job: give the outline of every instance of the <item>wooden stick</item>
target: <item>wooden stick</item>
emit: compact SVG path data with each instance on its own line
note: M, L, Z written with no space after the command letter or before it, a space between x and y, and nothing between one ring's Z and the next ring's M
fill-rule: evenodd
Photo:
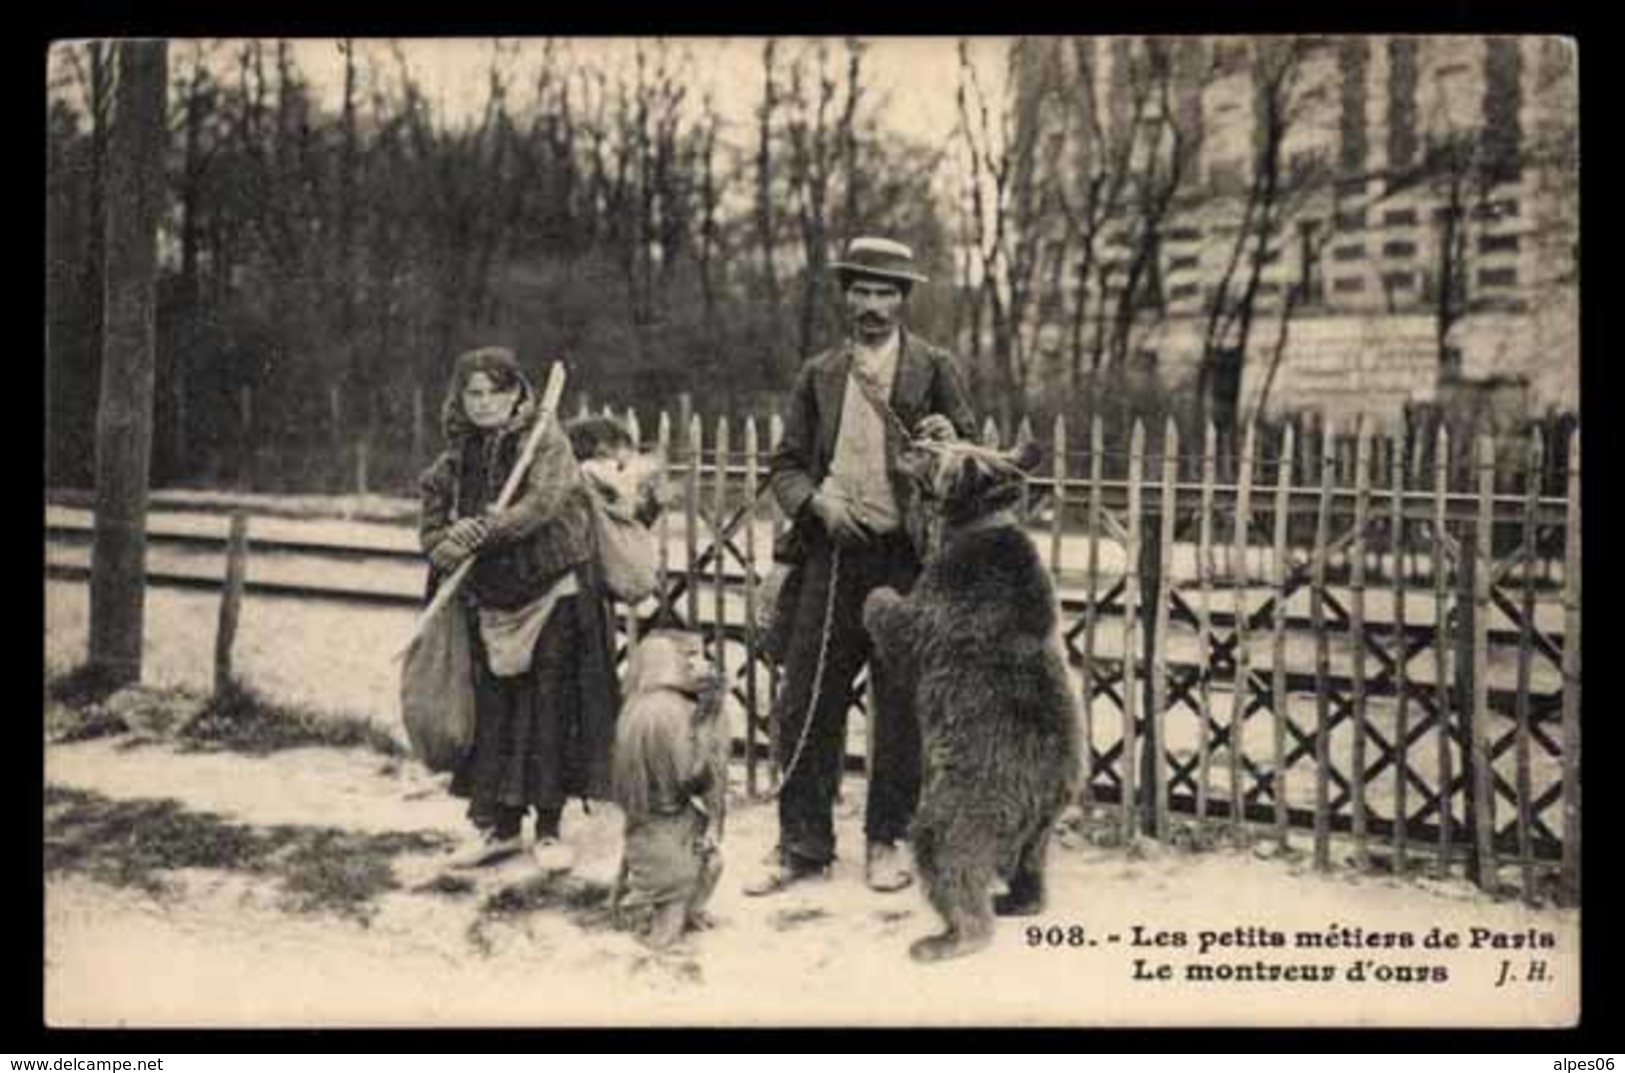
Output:
M1562 668L1563 681L1562 716L1563 841L1560 878L1565 901L1577 905L1580 898L1581 864L1581 785L1579 760L1581 743L1581 519L1580 432L1576 428L1569 442L1567 493L1568 498L1563 575L1563 602L1565 622Z
M499 511L506 508L516 494L541 442L547 427L554 419L566 378L563 362L555 362L551 368L534 425L492 508ZM433 618L450 600L472 568L476 556L468 556L440 587L431 603L418 619L407 643L395 656L401 659Z
M1329 420L1322 428L1320 491L1316 519L1315 542L1312 554L1311 621L1315 636L1315 690L1316 712L1315 728L1316 786L1314 814L1314 861L1317 869L1330 869L1329 756L1329 705L1328 682L1330 659L1324 598L1326 584L1331 495L1337 461L1332 439L1334 426Z
M1351 692L1353 715L1353 738L1351 752L1352 825L1356 869L1365 870L1370 867L1369 848L1367 844L1366 741L1368 733L1368 718L1365 680L1365 595L1367 560L1366 529L1368 522L1370 451L1369 432L1363 415L1357 418L1354 469L1355 491L1349 613L1352 648Z
M232 654L239 621L245 583L248 552L248 519L245 511L239 509L232 512L227 548L226 569L219 612L215 650L213 688L217 697L230 687L233 677Z
M1493 441L1486 435L1480 435L1477 445L1479 515L1476 530L1477 544L1473 592L1475 619L1471 633L1472 692L1471 697L1471 733L1478 884L1482 889L1493 890L1496 881L1495 832L1495 790L1493 766L1490 755L1492 728L1488 700L1487 632L1490 615L1490 576L1493 569L1493 521L1492 504L1494 492L1495 458ZM1464 548L1464 554L1474 554L1472 549Z
M1275 604L1272 619L1272 692L1274 715L1272 731L1276 839L1283 849L1288 845L1289 805L1287 794L1286 727L1289 714L1285 651L1285 631L1287 598L1289 502L1293 480L1295 428L1289 424L1285 427L1277 473L1274 527L1273 581L1275 592Z

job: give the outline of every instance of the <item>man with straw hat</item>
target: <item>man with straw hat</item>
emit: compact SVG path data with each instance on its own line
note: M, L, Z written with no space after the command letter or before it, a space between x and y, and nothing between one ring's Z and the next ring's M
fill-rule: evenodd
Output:
M785 589L784 682L775 706L781 771L779 845L773 862L744 888L748 895L766 895L826 873L836 854L832 811L844 760L846 716L855 678L871 655L860 614L868 592L883 585L907 592L920 571L927 525L898 459L909 439L973 439L976 422L951 355L907 331L901 320L912 285L927 282L907 245L880 237L859 237L835 263L848 327L846 341L804 363L785 411L783 436L772 458L770 486L791 527L801 580ZM874 699L865 822L867 883L878 891L901 890L913 879L902 847L915 806L920 782L920 734L903 670L870 665Z

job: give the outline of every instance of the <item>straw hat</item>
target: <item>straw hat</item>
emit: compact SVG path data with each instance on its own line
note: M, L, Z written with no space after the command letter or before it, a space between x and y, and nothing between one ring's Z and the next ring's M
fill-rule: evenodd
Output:
M928 283L928 278L916 270L913 251L907 245L884 238L866 236L852 239L848 244L843 258L832 262L830 267L841 272L914 283Z

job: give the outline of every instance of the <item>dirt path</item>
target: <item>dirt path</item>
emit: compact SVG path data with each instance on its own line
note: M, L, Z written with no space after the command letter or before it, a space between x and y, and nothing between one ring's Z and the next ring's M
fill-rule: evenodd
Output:
M657 958L609 927L601 902L619 852L614 809L567 813L564 833L580 854L578 868L563 884L540 879L520 860L461 880L445 880L444 854L463 829L459 806L420 768L361 749L303 748L254 758L227 752L186 752L170 740L134 745L128 736L46 747L45 776L53 794L109 810L174 798L199 831L226 830L269 846L259 864L157 871L164 892L115 885L82 868L51 869L47 878L47 1016L57 1025L610 1024L1275 1024L1286 1023L1505 1024L1561 1023L1572 1018L1578 995L1578 914L1490 901L1463 883L1315 874L1300 860L1262 860L1237 849L1194 854L1151 848L1147 855L1081 844L1053 853L1051 913L1033 921L1003 921L994 948L970 960L922 968L908 962L906 946L935 925L917 890L881 896L864 888L857 859L841 860L830 880L762 902L739 895L739 882L773 842L773 808L759 803L733 809L726 848L729 869L713 907L720 926ZM1469 941L1471 928L1551 934L1548 983L1493 986L1503 957L1529 961L1529 951L1215 948L1198 956L1199 932L1253 927L1321 933L1344 926L1423 937L1435 924ZM322 847L334 827L357 840L417 839L431 845L390 853L387 874L397 886L372 893L353 913L298 904L279 844ZM1354 960L1442 967L1448 983L1197 982L1185 979L1186 965L1249 966L1260 959L1344 968ZM861 857L861 783L851 779L838 824L846 858ZM1184 947L1132 946L1134 926L1186 935ZM1135 981L1135 958L1172 965L1175 980ZM1061 945L1028 945L1027 924L1050 930ZM48 810L48 836L72 835L63 812ZM1083 925L1086 946L1067 945L1072 926ZM344 852L316 863L344 872Z

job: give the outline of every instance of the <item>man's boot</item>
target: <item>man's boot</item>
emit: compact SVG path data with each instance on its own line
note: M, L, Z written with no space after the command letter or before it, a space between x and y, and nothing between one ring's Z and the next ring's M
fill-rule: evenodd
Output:
M868 886L877 892L892 892L904 889L912 883L913 876L904 850L896 842L872 841L867 845L865 875Z
M778 893L795 884L827 878L829 865L806 860L789 853L781 853L776 861L766 866L760 873L745 884L742 891L745 895L755 897Z

